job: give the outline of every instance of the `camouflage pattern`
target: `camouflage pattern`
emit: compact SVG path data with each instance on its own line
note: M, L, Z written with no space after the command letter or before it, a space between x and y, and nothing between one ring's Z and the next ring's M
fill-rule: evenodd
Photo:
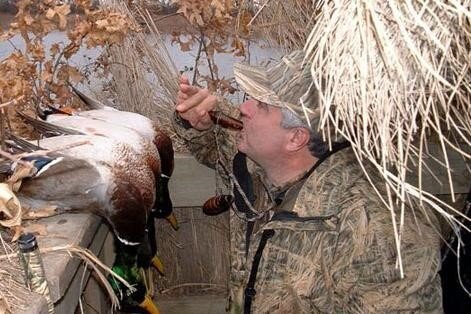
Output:
M242 63L238 63L234 64L234 76L240 88L254 99L273 106L288 108L298 116L304 122L313 129L317 130L320 121L319 94L317 89L312 80L310 68L310 64L304 62L304 52L299 50L285 56L277 63L268 67L250 65ZM332 129L331 133L334 134Z
M310 116L316 112L318 108L319 96L317 90L313 84L309 64L304 63L304 54L302 50L299 50L285 56L277 64L268 67L248 65L243 63L238 63L234 64L234 76L240 88L252 97L264 103L279 107L286 107L297 113L299 117ZM303 111L300 105L301 101L304 104L306 111Z
M433 215L415 211L415 215L405 215L401 241L401 253L405 276L402 280L397 265L397 253L390 213L382 203L366 179L351 150L347 148L335 153L326 160L305 180L289 183L282 187L273 187L266 179L261 169L249 161L249 169L251 173L257 198L254 207L261 216L256 220L247 255L245 246L247 222L243 213L234 208L230 215L231 267L229 313L243 313L244 293L253 259L263 230L272 228L276 233L268 242L261 259L255 286L256 294L252 304L252 313L443 313L440 279L438 273L440 266L440 237L433 227L436 223ZM185 130L175 123L175 129L185 140L195 157L204 164L217 169L218 159L224 164L226 169L232 169L232 158L236 152L233 133L215 127L207 131ZM281 204L277 205L274 200L283 191L285 196ZM226 184L230 185L230 179L222 173ZM367 169L368 173L374 174L373 170Z

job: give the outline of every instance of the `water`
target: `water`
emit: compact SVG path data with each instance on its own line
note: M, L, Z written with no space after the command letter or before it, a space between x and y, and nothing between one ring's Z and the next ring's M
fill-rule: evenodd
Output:
M177 69L184 72L189 78L193 78L193 73L190 69L195 68L195 62L198 46L196 43L192 45L190 51L181 51L179 44L171 44L171 36L168 34L163 34L165 45ZM252 42L249 47L251 64L265 64L272 60L279 59L281 55L278 50L266 47L263 43L256 42ZM101 48L95 48L89 49L84 46L70 59L70 65L74 66L83 72L94 63L101 53ZM221 79L231 79L233 76L233 66L234 62L248 61L241 57L237 57L230 53L216 53L215 60L218 70L218 77ZM0 41L0 61L4 59L17 49L24 51L26 45L20 36L16 36L7 41ZM48 34L43 40L47 52L53 43L58 43L63 47L68 44L69 40L64 32L55 31ZM198 68L201 75L209 75L209 68L206 61L206 56L202 52ZM9 24L13 18L11 14L0 13L0 27L7 29ZM103 79L92 75L89 78L91 87L92 85L96 91L104 84ZM233 101L240 101L241 95L237 93L228 97ZM182 41L186 41L189 39L182 36Z

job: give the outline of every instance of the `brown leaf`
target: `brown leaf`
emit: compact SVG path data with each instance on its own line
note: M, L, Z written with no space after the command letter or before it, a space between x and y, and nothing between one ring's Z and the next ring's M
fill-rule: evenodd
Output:
M68 4L62 4L64 5L60 5L56 6L55 10L58 15L66 16L71 12L70 5Z
M64 50L64 56L67 60L68 59L76 53L80 48L80 46L73 43L70 43Z
M60 47L58 43L55 43L51 45L50 52L51 53L53 57L57 55L60 51Z
M50 19L51 20L53 19L56 14L55 10L54 10L51 8L50 7L46 13L46 18Z
M67 16L70 12L70 5L66 4L58 6L55 9L55 11L59 18L59 27L62 31L63 30L66 28L67 24Z
M82 74L80 72L77 68L71 66L67 68L67 71L69 80L75 83L76 83L80 82L83 78Z
M32 15L27 14L23 15L23 20L25 24L29 26L33 24L34 22L34 18L30 16Z
M45 57L45 53L43 44L40 42L35 42L28 46L28 53L30 54L34 61L44 61Z
M73 41L75 41L84 36L90 31L91 27L91 23L87 21L80 21L76 23L74 29L68 33L68 37Z
M191 51L191 44L188 40L188 42L184 42L180 41L180 48L182 52Z
M57 95L56 102L61 105L67 105L67 103L71 100L72 96L72 95L68 87L64 86L62 86L59 90L59 92L55 94Z
M53 80L53 76L52 72L46 71L46 70L41 73L41 77L42 81L49 83L51 83Z
M42 73L41 74L41 78L44 82L51 83L52 83L53 79L53 65L51 59L44 64Z
M15 226L10 229L14 232L11 242L16 242L22 233L24 228L21 226Z
M102 20L98 20L95 22L95 26L96 25L98 29L106 29L108 27L109 23L107 19L100 19Z

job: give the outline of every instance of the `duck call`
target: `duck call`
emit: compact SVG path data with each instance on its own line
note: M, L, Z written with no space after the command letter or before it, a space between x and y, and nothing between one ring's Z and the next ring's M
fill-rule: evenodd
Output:
M243 123L239 120L229 116L219 111L215 111L213 110L208 112L209 115L211 119L215 124L219 125L224 128L235 130L242 130L243 128Z

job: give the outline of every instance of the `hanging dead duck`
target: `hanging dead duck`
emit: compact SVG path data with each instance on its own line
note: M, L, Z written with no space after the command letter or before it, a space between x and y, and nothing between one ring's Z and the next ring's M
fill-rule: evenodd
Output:
M168 188L168 182L173 172L174 166L174 151L172 142L168 135L162 130L159 127L155 122L144 116L133 112L121 111L105 105L99 101L88 96L72 86L74 92L90 110L82 111L63 111L55 109L56 113L52 111L47 114L43 112L42 116L46 118L46 121L57 124L68 115L73 115L114 124L131 129L135 131L155 144L160 156L161 173L159 177L156 177L159 182L158 186L160 190L157 201L159 203L153 208L152 215L156 218L164 218L169 221L174 229L178 229L178 224L173 212L173 206Z
M128 145L102 137L78 135L63 136L48 138L40 141L40 147L55 151L54 153L45 155L44 151L32 152L23 160L34 164L29 172L23 172L22 178L16 176L16 180L22 180L17 195L23 204L31 209L53 206L62 211L90 211L98 214L108 221L119 243L116 262L112 269L120 270L126 280L137 287L137 291L122 298L122 303L134 303L145 307L150 306L150 313L157 313L155 306L146 296L145 287L141 277L134 270L137 266L137 257L150 246L145 232L148 215L155 199L155 180L152 172ZM14 167L12 177L21 172L22 163ZM22 147L23 143L18 143L15 148Z

